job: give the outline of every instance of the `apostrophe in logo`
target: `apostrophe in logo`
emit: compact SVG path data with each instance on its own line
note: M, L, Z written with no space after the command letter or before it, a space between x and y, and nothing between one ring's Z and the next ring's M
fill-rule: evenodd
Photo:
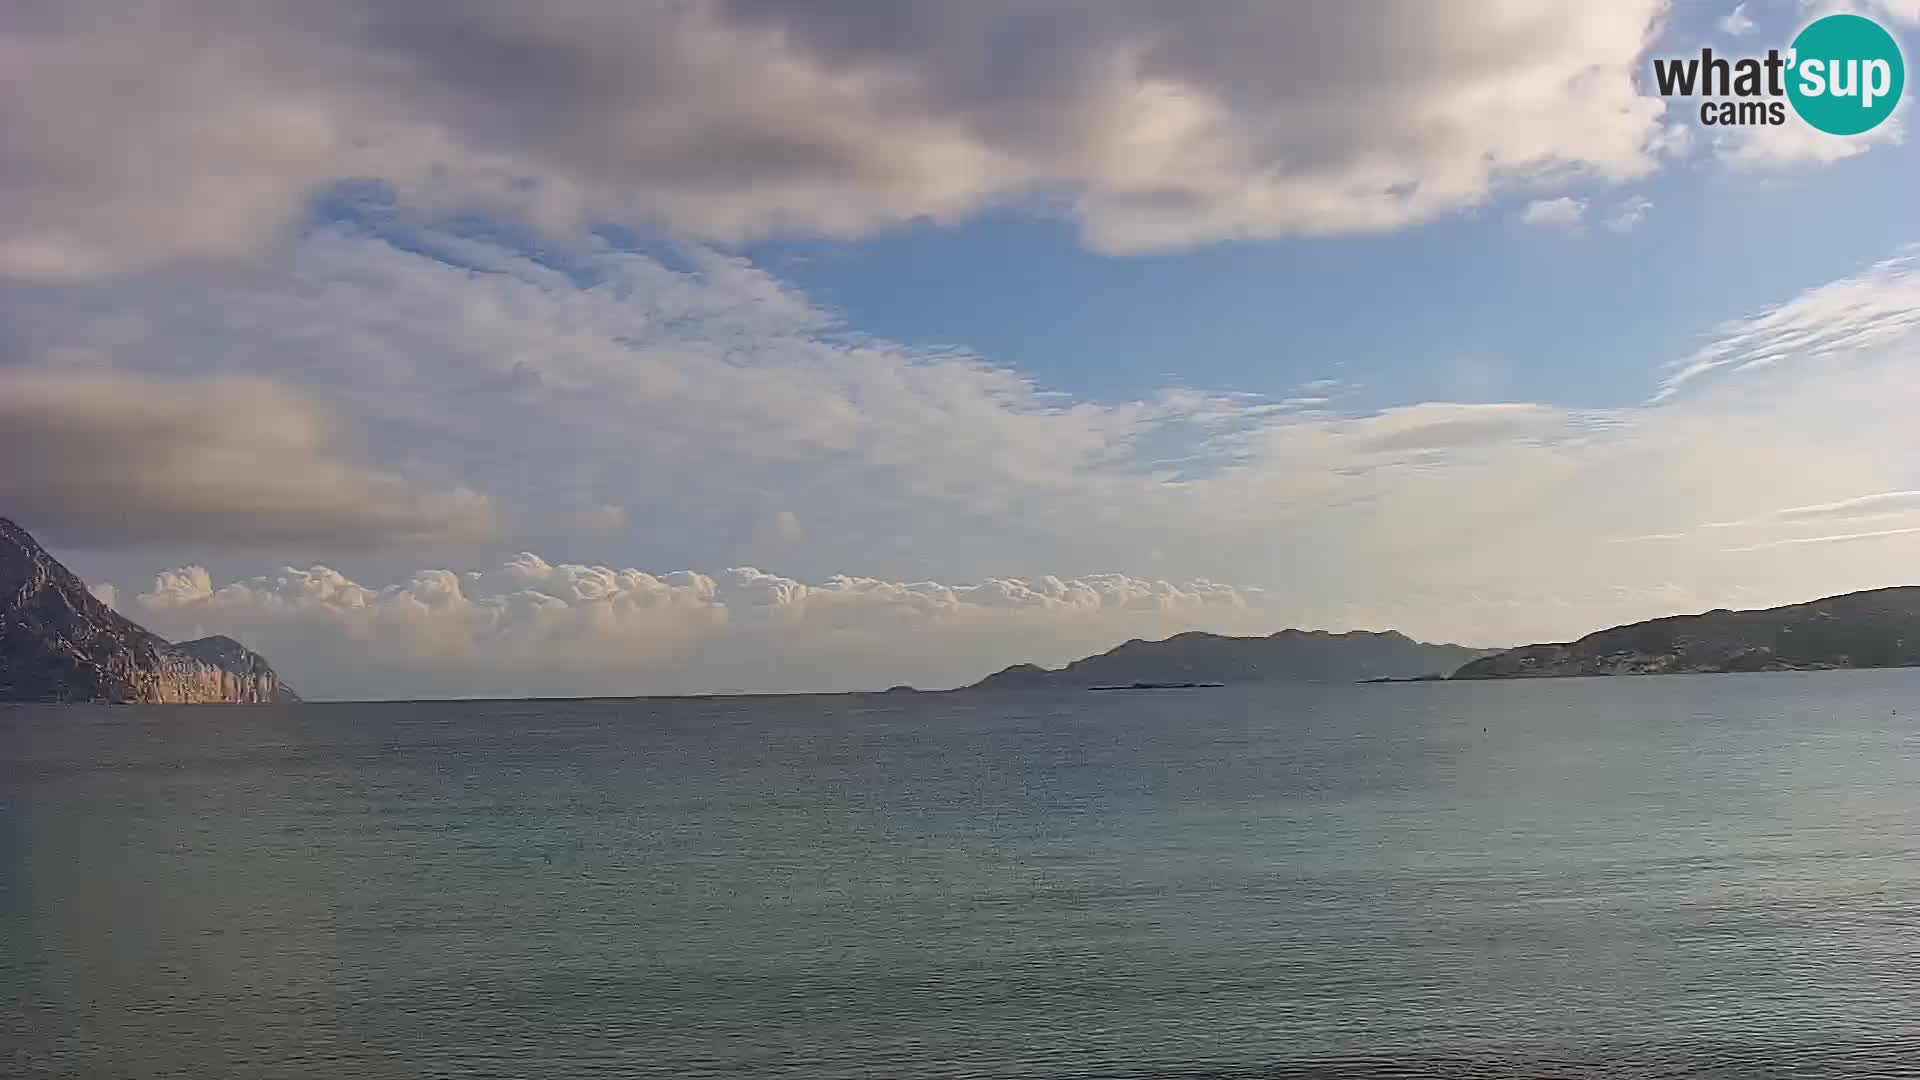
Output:
M1904 63L1898 44L1886 30L1868 18L1852 14L1834 14L1810 23L1794 40L1788 54L1788 96L1796 112L1813 127L1834 135L1857 135L1873 129L1890 115L1900 99L1904 84Z
M1875 128L1895 110L1904 89L1904 61L1896 39L1873 20L1855 14L1835 14L1818 19L1804 28L1785 52L1769 48L1764 57L1726 58L1705 47L1697 58L1653 60L1656 86L1662 97L1706 97L1698 109L1701 124L1716 126L1781 125L1787 121L1786 104L1817 130L1837 135L1857 135Z

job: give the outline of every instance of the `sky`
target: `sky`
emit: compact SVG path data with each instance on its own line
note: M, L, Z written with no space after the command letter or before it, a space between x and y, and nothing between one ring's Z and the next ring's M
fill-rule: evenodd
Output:
M1831 137L1802 125L1714 130L1652 88L1652 57L1764 53L1836 3L1172 4L1144 0L446 3L15 0L0 43L0 504L124 614L172 638L226 632L259 650L314 698L801 691L960 685L1013 662L1060 663L1133 637L1358 627L1486 646L1566 639L1622 621L1915 582L1920 543L1920 217L1909 105L1865 136ZM1855 2L1914 53L1920 3Z

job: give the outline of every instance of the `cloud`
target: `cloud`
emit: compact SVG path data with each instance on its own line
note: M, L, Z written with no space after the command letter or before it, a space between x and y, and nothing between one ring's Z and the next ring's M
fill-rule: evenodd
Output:
M90 586L90 591L95 598L109 607L114 607L117 596L116 588L112 583L103 582Z
M1628 232L1639 226L1645 219L1653 204L1650 199L1642 196L1632 196L1621 203L1614 213L1607 221L1607 227L1616 232Z
M1898 527L1839 534L1796 535L1780 536L1781 530L1806 525L1827 525L1834 522L1904 516L1920 513L1920 490L1896 490L1778 509L1741 519L1708 521L1698 526L1699 532L1692 531L1624 538L1615 542L1628 543L1655 540L1687 540L1697 538L1701 532L1768 533L1773 538L1724 549L1732 553L1763 551L1809 544L1825 544L1905 535L1920 531L1920 527Z
M1575 420L1571 413L1553 407L1524 403L1462 404L1431 402L1389 410L1348 423L1350 427L1368 431L1366 446L1376 451L1436 451L1554 436L1564 433Z
M1906 490L1878 493L1807 506L1793 507L1779 511L1776 515L1778 519L1791 521L1845 519L1920 511L1920 491Z
M1835 163L1857 157L1879 146L1898 146L1905 142L1905 116L1895 114L1870 132L1852 136L1833 136L1808 125L1789 105L1784 125L1760 125L1729 129L1718 134L1713 144L1716 157L1733 171L1751 173ZM1805 0L1799 5L1802 20L1839 12L1855 12L1877 19L1920 25L1920 4L1912 0L1835 0L1817 3ZM1746 5L1742 3L1719 24L1724 31L1737 37L1751 31L1756 24L1744 14Z
M1719 134L1714 141L1715 156L1728 167L1739 172L1759 172L1802 166L1831 164L1863 155L1878 146L1903 144L1905 140L1904 117L1892 116L1869 132L1848 136L1832 135L1811 127L1789 105L1786 109L1786 123L1779 125L1758 125L1730 128Z
M669 693L712 690L767 691L878 688L906 679L932 686L969 682L1006 664L1034 657L1064 659L1138 635L1163 636L1204 623L1249 629L1268 626L1258 593L1206 581L1178 584L1114 575L1026 580L1002 578L962 585L839 576L815 585L751 568L663 574L593 565L556 564L526 552L487 572L419 571L400 583L372 589L325 566L290 569L217 587L198 565L164 572L138 600L139 615L163 634L228 633L267 653L293 684L316 696Z
M488 499L462 487L439 493L422 491L398 475L356 463L343 452L329 414L299 392L268 380L235 376L167 379L118 371L0 369L0 459L13 464L0 472L0 505L54 539L82 546L111 547L170 540L227 546L300 540L350 547L479 538L490 524Z
M1802 365L1830 361L1907 339L1920 324L1920 259L1908 253L1881 262L1861 274L1820 285L1756 315L1721 326L1713 341L1672 367L1655 400L1669 399L1695 380L1710 374L1762 370L1783 362Z
M782 509L769 515L762 525L759 535L759 545L771 548L785 548L801 542L805 536L805 529L798 515L791 511Z
M1786 538L1726 549L1729 553L1741 553L1804 545L1846 543L1920 534L1920 526L1849 533Z
M1500 190L1551 185L1575 174L1613 182L1647 175L1658 163L1664 102L1634 86L1639 63L1663 6L1654 0L1570 7L1548 1L1439 5L1404 0L1374 9L1225 6L1200 15L1142 2L802 5L715 0L662 5L583 0L535 5L189 0L127 5L95 0L23 0L0 36L0 274L76 281L175 261L236 259L288 240L316 198L343 181L380 181L416 211L510 210L560 234L598 220L663 223L683 235L730 242L789 228L845 236L917 219L952 221L994 204L1039 202L1071 215L1098 250L1144 252L1222 239L1392 229L1478 206Z
M591 509L579 512L573 516L572 520L575 526L583 532L594 533L613 533L624 529L627 524L627 514L624 507L614 504L602 504Z
M1651 403L1591 411L1535 402L1423 402L1380 410L1298 405L1232 389L1175 386L1133 401L1077 398L964 351L919 349L847 331L831 313L745 260L691 245L657 258L601 243L529 253L473 237L418 230L403 221L322 229L295 246L283 272L234 282L179 276L0 298L32 371L83 363L165 383L192 369L268 377L331 419L335 445L424 491L485 490L501 547L470 556L484 563L517 548L642 566L778 566L790 582L875 581L1089 580L1097 571L1172 582L1215 580L1263 590L1262 627L1397 628L1429 640L1561 640L1609 623L1718 606L1756 606L1911 579L1900 544L1797 544L1726 559L1724 547L1800 536L1809 523L1771 519L1777 511L1920 487L1909 453L1920 341L1909 253L1707 332L1705 345L1670 369L1641 358ZM822 640L807 662L809 686L881 685L904 678ZM275 562L324 558L359 581L410 583L420 558L376 553L348 562L306 543ZM760 685L722 649L662 685L705 690ZM114 581L205 557L188 550L87 568ZM398 650L381 685L426 687ZM624 508L621 524L588 531L578 515L602 505ZM455 661L409 662L456 693ZM1713 521L1759 522L1739 534L1701 528ZM1012 637L1067 652L1066 637ZM1074 642L1104 648L1107 623ZM325 668L348 680L353 666L342 653ZM1612 539L1678 534L1658 545ZM258 573L248 562L220 580Z
M835 537L841 556L909 575L929 550L902 530L874 526L900 518L977 529L989 520L1007 541L1104 498L1107 486L1136 483L1136 449L1152 434L1178 435L1216 418L1256 421L1202 395L1149 402L1061 402L1016 373L959 352L930 353L843 334L828 315L742 260L691 248L684 271L643 255L599 248L563 256L583 285L557 273L554 266L498 246L467 242L460 265L409 249L449 249L437 233L391 241L340 227L315 233L296 250L290 271L243 285L187 279L77 294L70 303L0 304L0 310L39 343L34 370L54 368L72 351L167 386L185 367L269 378L312 401L284 425L266 408L234 408L240 426L211 430L182 418L177 431L274 455L277 448L320 460L321 410L370 461L408 461L415 475L488 491L506 529L529 544L577 528L581 507L621 506L627 533L643 533L677 562L712 557L742 563L765 555L761 542L795 537L776 515L789 510L813 537ZM116 328L131 317L141 333L121 336ZM53 424L36 437L51 440L67 427ZM999 570L983 553L975 573Z
M1528 225L1567 228L1577 225L1581 220L1587 207L1583 200L1563 196L1558 198L1536 200L1527 204L1519 215L1519 222Z

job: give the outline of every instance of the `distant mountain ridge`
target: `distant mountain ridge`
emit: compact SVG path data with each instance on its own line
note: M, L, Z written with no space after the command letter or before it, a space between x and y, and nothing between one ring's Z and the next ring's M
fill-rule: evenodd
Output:
M1103 653L1073 661L1062 668L1049 670L1033 664L1016 664L964 688L970 690L1070 688L1074 689L1152 683L1354 682L1377 678L1401 678L1446 673L1497 650L1418 642L1396 631L1336 633L1288 629L1263 637L1232 637L1191 630L1160 641L1131 640Z
M1649 620L1598 631L1572 642L1529 645L1473 660L1454 671L1453 679L1527 678L1638 674L1741 672L1920 666L1920 586L1900 586L1838 595L1776 608L1735 611L1725 609Z
M137 703L284 702L299 700L264 659L229 637L213 636L174 645L113 611L15 522L0 517L0 702L72 702L91 701Z

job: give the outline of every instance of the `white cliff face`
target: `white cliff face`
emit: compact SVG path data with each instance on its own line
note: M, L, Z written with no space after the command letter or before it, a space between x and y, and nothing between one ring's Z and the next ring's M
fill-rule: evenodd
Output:
M291 699L290 691L272 674L237 673L178 653L159 656L151 667L134 673L127 686L124 700L136 703L267 703Z
M266 660L230 637L214 636L175 644L172 648L186 656L192 666L179 677L182 684L196 688L206 696L201 700L263 703L299 700L296 695L278 677Z
M282 702L299 700L263 659L229 638L210 638L174 645L122 617L95 598L85 585L14 523L0 517L0 701L167 703Z

